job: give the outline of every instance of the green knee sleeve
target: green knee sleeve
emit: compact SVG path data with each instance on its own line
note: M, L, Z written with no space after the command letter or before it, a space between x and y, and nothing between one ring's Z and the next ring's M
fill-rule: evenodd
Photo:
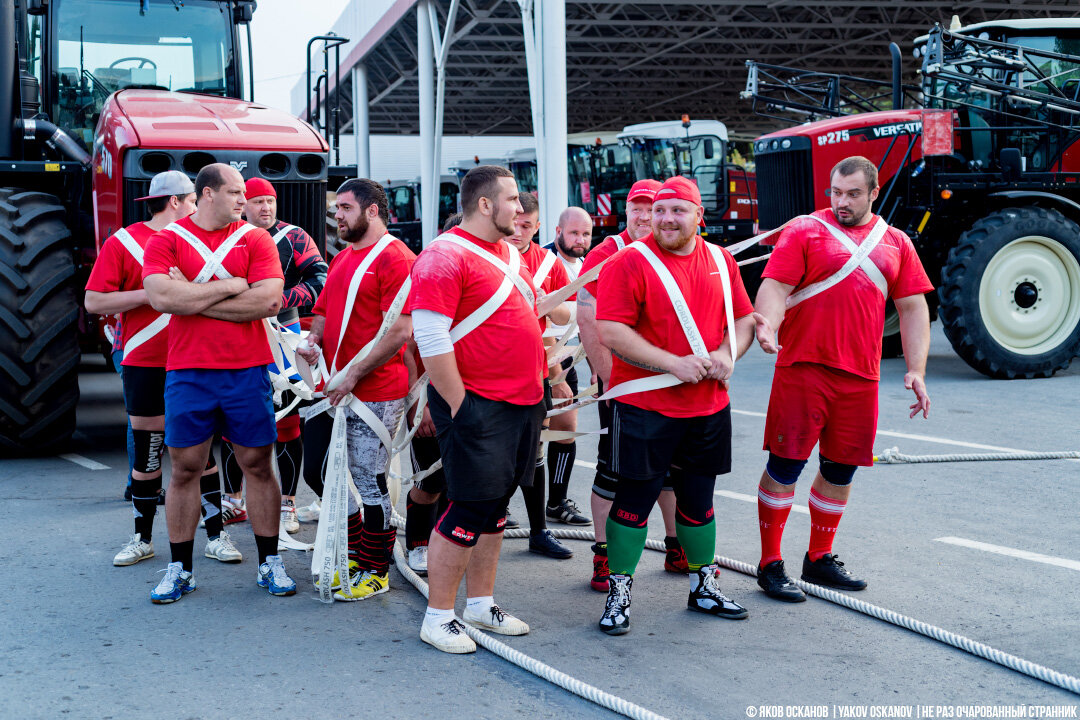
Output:
M698 526L691 526L676 522L676 534L686 554L688 565L691 571L697 571L701 566L712 564L715 558L715 521L711 519L708 523Z
M608 518L606 522L607 542L609 572L613 574L628 575L633 575L644 548L647 536L647 527L637 528L631 528L615 522Z

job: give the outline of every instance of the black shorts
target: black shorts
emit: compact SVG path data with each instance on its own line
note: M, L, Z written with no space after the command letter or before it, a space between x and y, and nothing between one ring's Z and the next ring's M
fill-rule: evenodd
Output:
M413 472L419 472L426 469L439 460L441 456L437 437L426 437L414 436L411 442L412 452ZM415 487L419 490L433 494L438 494L446 492L446 480L444 471L441 468L418 482Z
M731 462L731 423L729 406L711 415L685 418L672 418L653 411L646 410L615 400L610 429L612 447L611 470L621 478L649 481L664 477L672 465L695 474L718 475L730 472Z
M579 382L576 367L572 365L573 357L569 357L564 359L561 364L562 369L568 371L566 376L565 381L569 386L574 396L577 395Z
M124 399L126 411L129 416L144 417L156 417L165 415L165 389L166 371L164 367L123 366L122 378Z
M543 402L526 406L491 400L468 391L456 416L451 419L449 406L433 387L429 386L429 409L437 430L439 446L444 465L448 499L452 501L472 501L493 500L508 496L516 486L532 486L537 449L544 410Z

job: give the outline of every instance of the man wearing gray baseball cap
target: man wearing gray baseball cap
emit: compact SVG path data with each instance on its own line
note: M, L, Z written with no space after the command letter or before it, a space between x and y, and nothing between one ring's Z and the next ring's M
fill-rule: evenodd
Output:
M131 497L135 519L135 532L113 560L114 565L126 566L154 556L152 530L162 484L161 456L164 450L164 390L168 335L168 318L150 307L142 282L143 251L151 236L171 223L188 216L195 210L195 187L190 178L181 171L167 171L153 177L148 196L137 199L145 201L152 219L120 229L104 241L86 287L85 305L88 312L103 315L120 315L116 344L123 356L121 364L124 399L132 430L133 446ZM216 523L207 520L207 554L223 562L240 562L241 556L221 528L220 485L215 464L203 471L217 498ZM204 490L204 498L211 494Z

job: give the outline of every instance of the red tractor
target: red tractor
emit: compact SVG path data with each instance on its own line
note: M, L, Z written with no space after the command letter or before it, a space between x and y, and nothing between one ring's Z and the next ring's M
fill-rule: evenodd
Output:
M761 228L774 228L793 217L826 205L830 168L843 157L863 154L878 165L881 192L875 211L912 238L939 293L929 298L955 351L973 368L994 378L1044 377L1066 367L1080 351L1080 115L1080 21L1058 19L978 23L952 32L938 26L915 43L915 54L922 62L918 89L900 86L899 51L894 47L894 78L891 92L862 79L752 64L745 94L763 114L794 113L811 122L760 137L754 142ZM886 325L885 354L901 352L895 311ZM916 95L916 108L904 109L904 97Z
M272 181L278 193L279 216L305 228L323 248L328 148L321 135L296 117L243 100L251 97L250 34L242 38L240 29L249 25L256 3L251 0L0 0L0 453L46 452L64 446L75 428L80 351L101 352L104 339L97 318L82 311L82 289L102 242L118 228L148 218L136 199L146 194L152 176L166 170L182 170L192 177L209 162L228 162L246 177L260 176Z

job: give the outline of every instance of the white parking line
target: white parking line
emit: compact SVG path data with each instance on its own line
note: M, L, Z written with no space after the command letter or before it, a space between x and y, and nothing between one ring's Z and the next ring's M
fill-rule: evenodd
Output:
M93 470L106 470L111 467L74 453L60 454L59 457L88 469Z
M880 436L921 441L947 445L1000 452L1031 452L1028 450L960 441L918 434L905 433L883 430L878 430L876 435ZM733 413L754 417L766 417L765 413L732 409Z
M757 504L757 497L751 495L722 490L716 490L714 495ZM793 504L791 509L795 512L803 514L809 515L809 508L805 506Z
M955 537L943 537L935 539L935 541L949 544L1027 560L1031 561L1080 571L1080 561L1065 559L1022 550Z
M595 470L596 468L596 463L591 463L586 461L580 460L575 460L575 465L579 465L587 468Z

